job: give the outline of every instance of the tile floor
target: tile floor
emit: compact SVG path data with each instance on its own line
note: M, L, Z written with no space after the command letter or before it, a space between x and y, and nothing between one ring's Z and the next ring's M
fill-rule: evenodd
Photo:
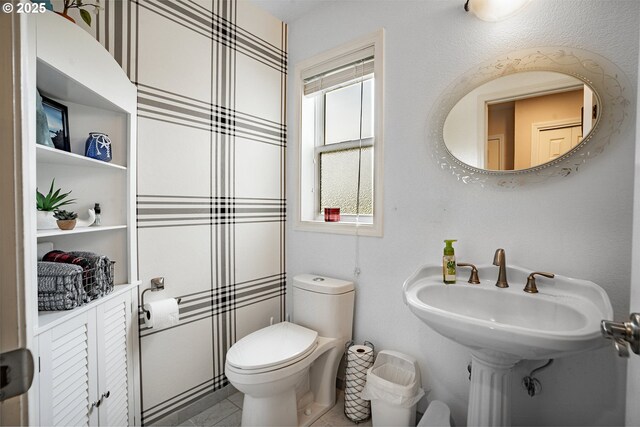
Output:
M214 426L235 427L240 426L241 420L243 397L243 393L237 392L226 399L186 421L181 425L186 427L201 426L210 427ZM337 401L336 405L313 424L312 427L341 427L356 426L356 423L351 422L344 414L344 396L342 391L338 389ZM359 423L357 427L365 427L373 425L370 419L363 423Z

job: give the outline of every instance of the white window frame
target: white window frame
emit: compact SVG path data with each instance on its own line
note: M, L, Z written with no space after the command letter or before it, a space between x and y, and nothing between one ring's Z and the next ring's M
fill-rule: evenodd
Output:
M296 206L294 230L383 237L383 147L384 133L383 120L384 102L383 98L384 78L384 28L376 32L344 45L319 54L296 65L295 70L295 81L297 136L297 189L298 201ZM370 47L374 48L374 138L369 138L326 145L319 145L317 136L313 147L304 147L302 141L302 105L304 85L304 79L333 69L340 65L342 61L357 52ZM319 206L319 184L315 170L321 152L335 151L350 148L369 147L374 147L373 174L373 215L341 215L341 222L324 222L322 216L318 216Z

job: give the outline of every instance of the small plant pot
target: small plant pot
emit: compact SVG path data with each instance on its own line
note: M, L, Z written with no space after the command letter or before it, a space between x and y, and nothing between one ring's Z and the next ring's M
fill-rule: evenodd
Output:
M75 228L76 224L76 219L72 219L74 220L57 220L57 224L60 230L71 230Z
M53 211L41 211L37 210L37 229L57 229L56 222L57 221L53 215Z
M74 19L65 12L59 12L53 11L57 14L65 18L73 23L76 23L75 19Z

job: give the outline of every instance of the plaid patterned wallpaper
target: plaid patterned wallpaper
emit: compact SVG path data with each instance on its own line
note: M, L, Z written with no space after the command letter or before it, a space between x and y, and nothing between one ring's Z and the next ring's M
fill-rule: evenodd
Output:
M287 56L287 26L244 0L108 0L91 30L138 87L138 168L137 209L139 274L144 290L152 277L165 276L166 290L149 295L149 299L180 297L180 325L159 332L140 326L143 424L150 424L228 384L224 374L225 353L231 345L246 334L284 318L285 278L285 108Z

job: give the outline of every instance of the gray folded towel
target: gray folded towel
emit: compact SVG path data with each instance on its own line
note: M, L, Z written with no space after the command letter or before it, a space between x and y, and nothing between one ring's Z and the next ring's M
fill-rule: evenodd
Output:
M83 268L77 265L52 262L38 262L38 306L39 310L66 310L71 309L83 304L86 300L87 296L83 286Z
M68 291L68 292L59 293L51 292L38 293L38 307L39 311L52 311L69 310L82 305L78 299L77 292Z

